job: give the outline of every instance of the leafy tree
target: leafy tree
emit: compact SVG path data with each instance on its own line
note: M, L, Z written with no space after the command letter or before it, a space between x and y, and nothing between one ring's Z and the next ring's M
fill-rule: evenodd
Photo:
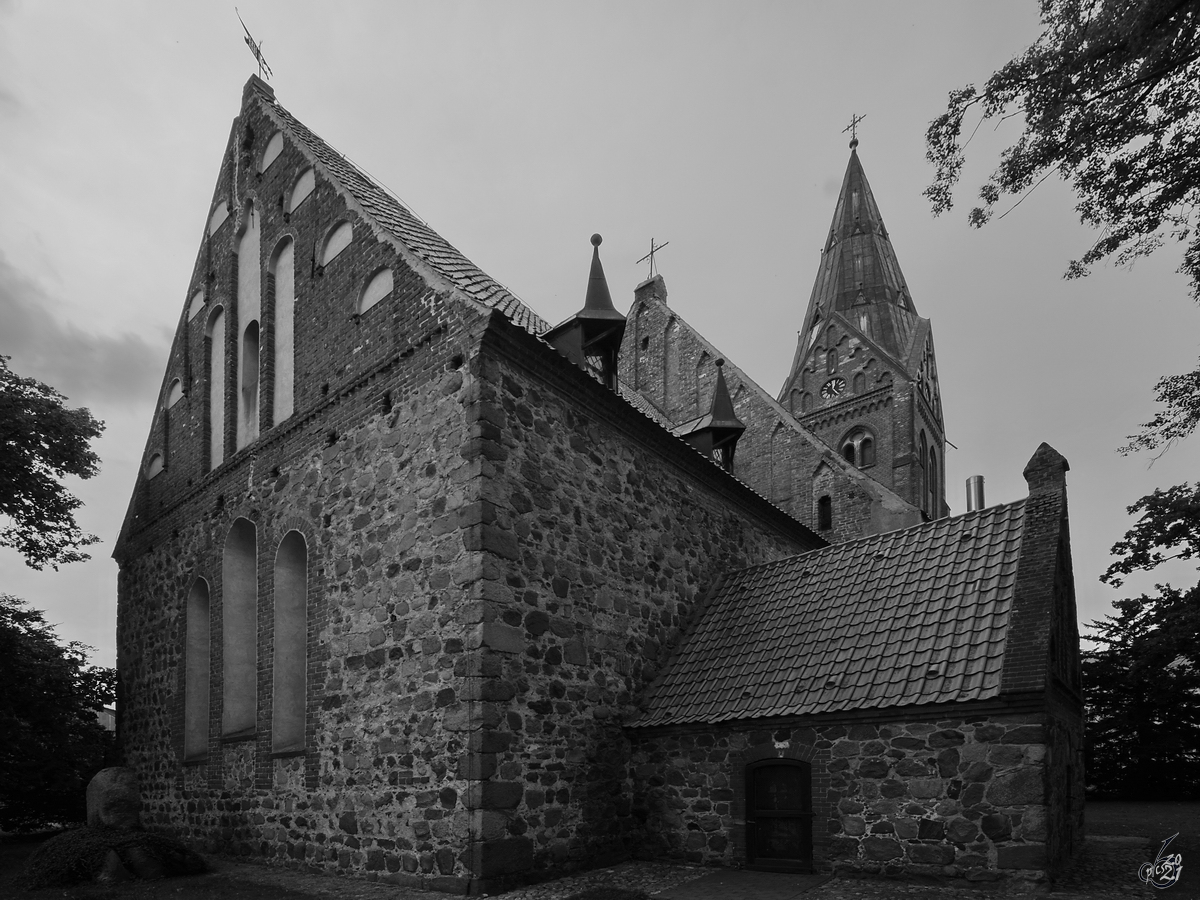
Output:
M1001 154L998 166L978 192L982 204L971 209L968 221L978 228L990 220L1003 196L1022 196L1055 173L1073 185L1082 222L1100 229L1100 236L1088 251L1068 265L1066 278L1084 276L1093 264L1112 255L1122 265L1152 252L1168 240L1186 243L1180 271L1188 277L1193 298L1200 299L1200 0L1040 0L1043 32L1031 47L996 71L980 89L974 85L950 92L947 110L930 124L926 135L927 157L935 166L934 181L926 190L935 215L950 209L971 137L986 120L1023 116L1024 126L1019 138ZM1200 367L1195 372L1163 378L1156 387L1165 408L1126 449L1154 449L1191 433L1200 419ZM976 122L966 140L961 139L969 115Z
M1200 639L1200 584L1184 592L1167 585L1156 585L1157 595L1115 601L1117 614L1092 623L1089 638L1100 647L1083 653L1083 677L1087 711L1085 742L1088 759L1088 780L1102 796L1144 799L1200 799ZM1101 579L1118 588L1133 571L1149 571L1169 559L1200 558L1200 482L1193 488L1186 484L1155 491L1127 509L1142 516L1112 551L1117 557Z
M0 356L0 521L8 520L0 529L0 546L17 549L34 570L89 558L78 548L97 542L97 537L80 532L73 513L82 504L60 484L66 474L89 478L97 473L99 460L88 444L104 429L86 408L67 409L62 394L37 380L21 377L8 369L8 357Z
M7 830L30 829L44 824L83 821L86 813L85 792L88 781L102 767L113 743L111 734L100 725L95 713L115 698L115 670L87 665L88 647L76 641L62 645L41 613L9 594L0 594L0 707L0 828Z

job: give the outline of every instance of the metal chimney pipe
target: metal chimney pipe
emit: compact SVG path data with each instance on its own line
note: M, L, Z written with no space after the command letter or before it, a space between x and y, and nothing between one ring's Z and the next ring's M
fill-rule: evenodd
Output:
M984 477L981 475L973 475L966 480L967 512L971 512L983 509L985 505L984 496Z

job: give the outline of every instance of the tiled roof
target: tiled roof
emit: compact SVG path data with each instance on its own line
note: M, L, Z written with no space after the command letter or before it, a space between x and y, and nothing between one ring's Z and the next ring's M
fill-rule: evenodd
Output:
M324 167L329 175L379 224L434 270L469 297L499 311L515 324L536 335L546 332L551 326L506 288L482 271L453 246L407 209L384 189L316 135L274 100L264 95L260 98L288 130Z
M628 723L636 727L794 715L992 698L999 694L1005 644L1022 537L1025 500L830 547L727 574L717 586L698 621L645 697L642 712ZM930 666L942 664L941 674L930 674Z

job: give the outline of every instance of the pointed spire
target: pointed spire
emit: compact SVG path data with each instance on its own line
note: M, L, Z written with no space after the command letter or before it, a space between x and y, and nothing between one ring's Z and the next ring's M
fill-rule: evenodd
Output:
M543 337L561 353L583 368L611 389L615 390L617 383L617 358L627 319L614 308L599 254L599 246L602 242L601 234L592 234L593 253L584 307L572 317L546 332Z
M918 319L908 288L879 209L857 153L858 139L850 140L850 155L802 329L807 334L816 320L827 321L833 311L840 313L867 336L901 359L908 352L910 340Z
M578 314L579 318L618 320L624 321L625 317L614 308L599 254L599 247L603 240L601 235L597 233L591 236L593 254L584 307Z
M716 463L729 472L733 471L734 454L738 440L747 427L736 416L723 373L724 359L717 359L717 377L709 413L698 421L689 433L683 435L684 439L702 453L712 458Z

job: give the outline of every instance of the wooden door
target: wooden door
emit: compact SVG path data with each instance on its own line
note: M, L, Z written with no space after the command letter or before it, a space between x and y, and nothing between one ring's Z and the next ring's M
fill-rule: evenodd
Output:
M755 868L782 871L812 871L812 793L810 764L801 761L773 759L751 764L747 769L747 847L749 864Z

